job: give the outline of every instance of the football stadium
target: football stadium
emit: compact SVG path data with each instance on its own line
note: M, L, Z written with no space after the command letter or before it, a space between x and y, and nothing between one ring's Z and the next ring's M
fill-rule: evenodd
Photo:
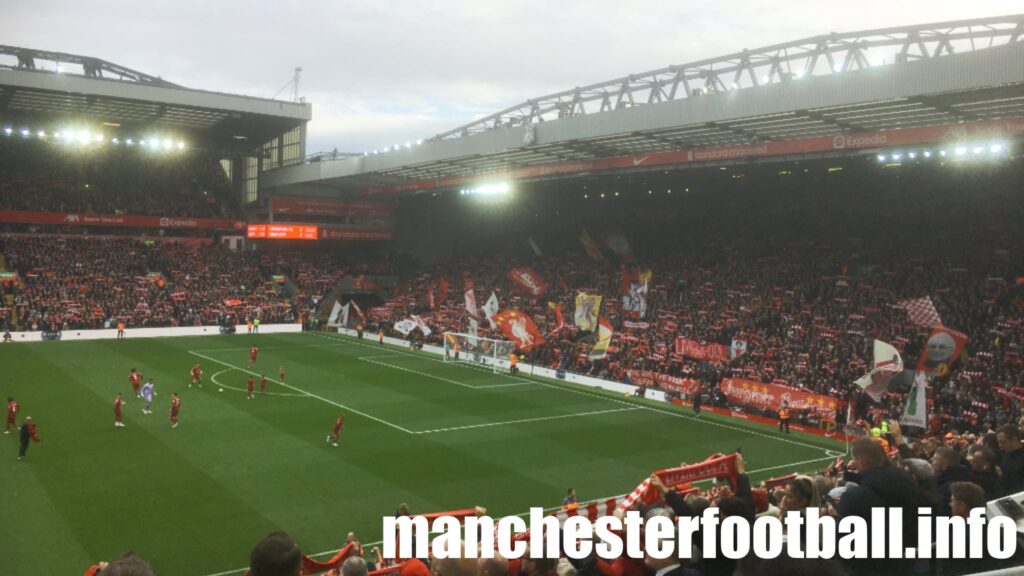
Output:
M1023 574L1024 558L1024 14L818 34L680 64L642 63L608 80L548 93L438 133L367 151L308 151L308 131L320 103L300 98L298 69L289 95L265 98L182 85L97 55L48 51L49 46L0 46L0 391L7 404L4 453L0 460L3 574L176 575L617 576L809 574ZM820 516L864 522L874 532L901 525L905 557L838 558L726 556L697 535L684 555L468 560L384 555L382 517L525 517L533 507L559 520L659 515L677 522L709 512L745 519ZM943 546L917 530L923 516L966 520L974 513L1012 525L1009 553L939 558ZM898 509L884 526L872 508ZM779 543L808 542L806 534L791 531Z

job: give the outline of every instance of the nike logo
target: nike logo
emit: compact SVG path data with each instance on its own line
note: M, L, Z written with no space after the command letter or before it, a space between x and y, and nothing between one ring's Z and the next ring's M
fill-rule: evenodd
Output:
M633 161L633 165L634 167L638 166L648 159L649 155L648 156L644 156L639 158L634 158Z

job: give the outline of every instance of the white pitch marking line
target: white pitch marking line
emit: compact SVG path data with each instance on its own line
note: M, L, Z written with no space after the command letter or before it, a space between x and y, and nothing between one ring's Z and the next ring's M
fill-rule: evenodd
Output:
M326 403L349 411L408 434L416 434L413 432L400 426L350 407L314 394L277 380L268 377L269 380ZM205 355L194 351L188 351L191 354L225 366L256 376L262 376L260 374Z
M212 375L211 380L213 383L221 387L242 392L247 392L247 389L245 389L224 384L217 381L217 376L224 373L232 371L232 369L226 369ZM273 392L267 393L262 391L260 395L267 395L293 397L310 397L305 394L275 393Z
M427 434L480 428L515 424L536 422L589 416L603 414L640 410L640 406L639 407L626 408L596 411L531 418L509 421L493 422L478 424L420 431L415 434Z
M313 347L327 347L338 346L338 344L308 344L304 345L292 345L270 346L266 346L260 347L260 350L289 349L295 349ZM212 352L235 351L245 351L251 349L248 347L233 347L231 348L203 349L197 351L202 352Z
M481 389L503 387L508 386L508 384L476 385L472 385L459 381L446 378L428 373L375 360L369 359L369 357L359 357L358 359L365 362L385 367L418 375L424 377L446 382L471 389ZM533 382L525 382L521 383L516 383L516 385L527 384L533 384Z
M541 381L530 380L514 377L522 381L550 388L592 397L628 406L638 406L647 410L719 427L741 432L820 451L827 451L824 447L814 445L772 435L757 431L687 415L679 412L665 410L606 397L602 395L575 389L571 387L546 383ZM349 340L318 334L324 338L344 343L368 346L359 342L350 342ZM436 359L407 352L402 352L403 355L430 360L441 361Z

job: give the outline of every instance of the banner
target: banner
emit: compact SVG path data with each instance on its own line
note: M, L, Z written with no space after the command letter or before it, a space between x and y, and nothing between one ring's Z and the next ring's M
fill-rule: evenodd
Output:
M626 328L631 329L647 330L650 326L650 323L646 322L637 322L628 320L624 320L622 325Z
M660 389L672 392L680 393L691 395L700 387L700 383L697 379L682 378L647 370L637 370L629 369L627 372L633 385Z
M342 307L338 301L335 301L332 307L328 320L328 325L334 325L338 317L342 310Z
M470 345L475 348L478 342L479 326L479 322L474 318L470 318L469 323L469 335L468 341Z
M430 310L435 310L436 308L435 295L433 286L428 287L428 292L427 296L428 304Z
M575 299L575 303L574 324L582 331L594 331L597 327L602 298L602 295L590 294L579 292Z
M555 333L559 331L565 327L565 322L561 304L553 302L548 302L548 306L553 312L555 314L557 325L551 333Z
M391 229L350 228L330 227L321 224L319 239L324 240L357 241L377 241L394 240L395 236L395 231Z
M424 321L420 316L412 315L411 318L415 322L417 329L418 327L425 337L431 335L432 331L428 325Z
M511 269L506 273L509 279L533 296L538 297L542 296L549 286L532 268L525 267Z
M606 358L613 334L613 328L609 322L604 318L598 319L598 334L597 339L588 356L588 359L594 360Z
M497 326L492 318L499 312L499 302L495 293L492 291L490 296L483 306L483 313L490 323L492 329L496 329Z
M740 404L762 410L774 411L778 409L784 400L788 402L791 411L815 413L831 421L835 415L836 408L842 405L842 401L833 397L811 393L804 390L776 384L764 383L745 379L723 378L720 384L720 388L726 395L730 403Z
M647 307L648 286L648 282L637 282L629 285L628 292L624 293L622 297L623 305L623 311L628 315L637 319L641 319L645 316Z
M243 230L246 226L245 222L227 219L186 218L176 217L121 215L103 215L79 213L15 211L0 211L0 223L52 224L78 226L104 226L158 228L207 229L216 230Z
M505 335L515 344L516 348L523 352L527 352L536 346L541 345L546 341L528 316L518 311L504 311L494 315L493 320Z
M688 484L701 480L711 478L730 478L732 488L736 489L737 483L736 453L729 455L718 455L710 457L701 463L653 472L669 488L682 484ZM635 503L652 504L657 501L660 497L656 489L652 486L650 477L643 480L636 488L619 503L616 513L623 513L631 508Z
M677 337L674 346L676 354L699 361L706 361L719 364L726 363L730 360L730 346L715 343L701 344L695 340L683 337Z
M876 403L882 402L882 398L894 376L903 371L904 367L902 359L894 346L879 340L874 340L873 359L873 366L871 371L855 381Z
M621 262L628 262L633 261L634 257L630 243L622 231L615 231L605 235L605 245L616 254Z
M446 300L447 296L449 292L449 284L445 278L441 278L438 282L438 303L443 304Z
M915 426L923 429L927 427L927 406L926 393L928 378L927 374L919 371L915 373L914 383L907 395L905 408L899 423L904 426Z
M729 356L730 360L737 358L741 356L747 352L747 348L748 344L746 340L732 339L730 347Z
M270 201L271 211L275 214L288 214L328 216L383 217L388 217L394 215L394 204L385 202L350 201L322 198L299 198L275 196Z
M948 374L951 366L961 355L968 340L966 335L957 331L936 325L932 330L925 349L918 360L917 371L934 376L944 376Z
M906 311L909 320L913 323L920 326L931 327L941 325L942 321L929 295L920 298L907 300L899 302L896 306L902 308Z
M341 322L340 322L342 326L347 327L348 324L351 302L341 307Z
M350 300L350 303L353 307L360 318L361 322L365 323L366 319L365 315L357 303L354 302L354 300Z
M471 288L466 290L464 295L465 301L465 305L466 309L470 316L475 317L479 316L475 299L475 295L473 289Z
M411 331L417 328L417 324L416 321L407 318L395 323L393 327L397 331L401 333L407 337Z
M589 256L595 260L603 260L604 257L599 248L584 227L581 235L580 240Z

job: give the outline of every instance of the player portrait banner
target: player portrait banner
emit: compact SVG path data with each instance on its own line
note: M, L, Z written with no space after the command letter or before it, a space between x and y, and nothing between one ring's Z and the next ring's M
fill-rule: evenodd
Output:
M545 340L530 317L518 311L503 311L492 317L495 323L505 336L515 344L516 348L523 352L527 352L533 348L543 344Z
M918 427L923 429L927 427L927 403L926 396L928 379L928 375L923 372L919 371L915 373L913 385L907 395L903 414L900 420L900 425Z
M733 339L731 342L729 355L730 359L734 359L739 357L743 355L747 352L748 344L747 340L739 339Z
M234 230L244 230L246 226L245 222L227 219L218 219L148 216L122 215L103 215L78 213L17 211L0 211L0 223L50 224L72 226L107 226L130 227Z
M683 337L677 337L674 344L675 354L700 361L705 361L718 364L727 363L730 359L731 347L721 344L713 343L703 344L695 340Z
M966 335L955 330L940 326L936 326L932 330L924 350L919 358L917 370L933 376L944 376L948 374L951 366L961 355L968 340Z
M493 318L498 312L500 308L498 299L494 291L492 291L488 299L483 306L483 311L486 318L489 322L492 329L497 329L497 326Z
M588 356L588 359L593 360L602 359L606 357L610 346L613 333L613 326L604 318L600 318L598 322L598 332L597 339Z
M651 388L657 388L662 390L690 395L694 393L700 386L699 381L695 379L675 377L653 371L645 370L639 370L629 369L627 372L633 385Z
M412 315L411 318L415 323L417 328L422 332L424 336L428 336L433 332L430 328L421 317L416 315Z
M593 331L597 328L598 320L602 299L601 295L578 292L575 301L574 324L582 331Z
M830 419L835 415L835 410L842 405L842 401L834 397L811 393L804 390L778 384L764 383L745 379L723 378L720 384L720 388L727 397L729 402L751 407L761 410L777 410L784 400L788 402L790 409L795 412L811 412Z
M648 282L636 282L630 284L627 292L622 295L623 311L629 316L635 319L641 319L645 316L647 308L648 292Z
M417 322L411 319L407 318L395 323L393 326L394 329L407 337L411 332L411 331L417 328Z
M339 302L335 301L332 307L328 320L328 324L332 325L336 323L342 311L342 307Z
M508 278L528 293L535 297L540 297L546 292L548 285L533 268L523 267L510 269L507 273Z

